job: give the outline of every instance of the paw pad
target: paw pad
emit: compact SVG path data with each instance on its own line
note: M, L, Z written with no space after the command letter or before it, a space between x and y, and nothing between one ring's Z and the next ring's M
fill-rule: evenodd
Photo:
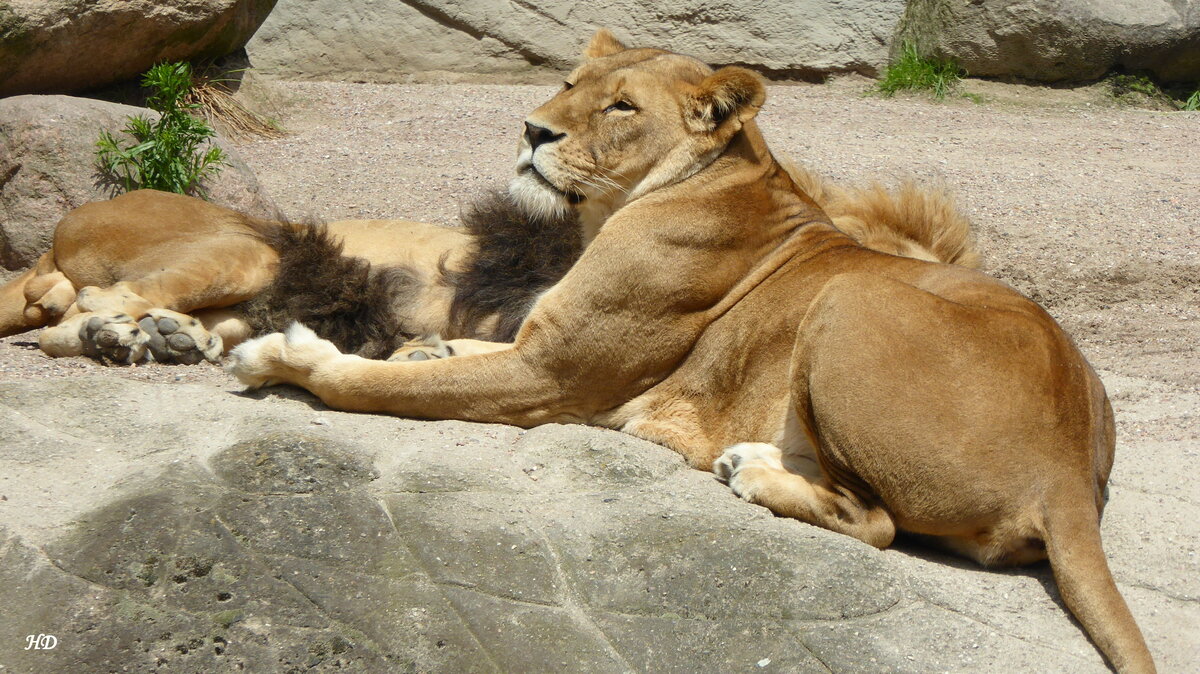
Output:
M196 320L181 316L184 320L165 314L166 310L153 310L139 321L138 326L147 334L147 345L155 361L166 363L176 363L189 365L198 363L206 359L215 362L220 355L221 347L220 339L204 330Z
M106 316L92 316L80 328L79 337L84 355L100 360L108 360L121 363L132 363L141 360L145 353L145 338L138 326L133 323L133 318L125 314L115 314Z

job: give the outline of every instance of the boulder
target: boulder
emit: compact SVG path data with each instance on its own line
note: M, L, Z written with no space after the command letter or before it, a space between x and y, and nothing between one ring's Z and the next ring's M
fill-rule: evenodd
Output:
M239 395L235 384L148 383L107 376L0 381L0 606L0 651L11 671L254 672L313 671L860 672L1107 671L1095 649L1058 601L1048 567L995 571L906 543L884 552L741 501L710 474L690 469L670 450L617 432L574 425L548 425L526 430L501 425L419 421L332 411L296 388ZM1187 557L1198 506L1140 490L1139 482L1115 494L1105 521L1137 532L1106 539L1118 552L1118 577L1149 635L1162 638L1163 671L1184 669L1195 657L1194 562ZM55 636L53 650L24 650L29 635Z
M632 45L652 45L691 54L713 64L746 64L779 77L817 79L833 73L854 72L873 75L886 64L891 39L904 8L905 0L800 0L793 2L741 3L700 0L615 0L603 3L579 3L560 0L502 3L485 0L405 0L401 2L374 2L370 0L281 0L246 48L259 71L283 77L355 79L383 82L442 77L496 77L507 80L546 80L575 65L584 44L597 27L608 27Z
M1161 80L1171 82L1200 82L1200 4L1191 0L975 0L910 0L896 43L908 40L915 42L922 51L956 59L972 76L1013 77L1042 82L1084 81L1098 78L1113 70L1148 71Z
M157 62L217 58L242 47L274 6L274 0L43 0L10 0L0 4L0 96L28 93L70 93L99 87L135 77Z
M106 183L98 171L95 156L95 143L102 128L118 135L128 116L140 114L156 116L151 110L96 100L54 95L26 95L0 99L0 268L11 271L29 266L48 248L57 222L66 212L85 203L115 196L114 186ZM251 171L227 142L218 138L217 143L229 154L229 164L207 185L211 201L260 217L275 217L276 207L265 194Z

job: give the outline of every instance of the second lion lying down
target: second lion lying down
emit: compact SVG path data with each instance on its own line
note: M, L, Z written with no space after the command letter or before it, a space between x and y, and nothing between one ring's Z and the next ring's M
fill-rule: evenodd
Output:
M31 269L0 289L0 337L50 325L38 338L43 351L54 357L85 355L121 363L213 361L245 339L301 321L345 351L383 359L417 336L511 342L537 295L562 277L592 237L575 213L540 214L502 193L479 198L463 215L464 229L397 220L339 221L316 227L255 219L197 199L143 189L108 201L89 204L68 213L56 228L53 248ZM892 193L881 188L849 189L831 185L801 167L788 167L792 175L843 230L875 250L972 267L978 264L968 225L944 193L905 184ZM435 339L436 348L414 343L397 356L443 355L453 348Z
M714 71L695 59L655 49L627 49L602 30L560 92L528 117L511 195L528 210L549 217L576 215L591 241L562 278L537 296L512 345L478 340L460 344L474 355L416 362L384 362L347 354L301 325L242 344L231 353L231 371L252 388L287 382L304 387L336 409L532 426L552 422L582 422L613 428L671 447L700 469L712 469L746 500L883 548L900 529L927 536L983 563L1025 563L1048 556L1064 602L1118 671L1154 671L1148 648L1109 571L1101 544L1099 520L1115 447L1113 415L1100 380L1061 328L1039 306L1002 283L970 269L872 251L837 229L804 186L774 159L754 121L766 91L757 75L733 66Z

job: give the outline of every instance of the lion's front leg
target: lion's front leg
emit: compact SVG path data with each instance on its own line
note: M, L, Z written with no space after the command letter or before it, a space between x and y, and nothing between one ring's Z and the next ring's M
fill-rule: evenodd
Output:
M251 389L282 384L294 384L311 390L310 376L319 367L332 365L339 358L361 358L352 355L342 354L333 343L320 338L310 329L296 322L286 332L270 334L244 343L230 352L230 359L225 368Z
M475 355L417 361L394 362L371 360L341 353L331 342L321 339L309 329L296 323L284 333L275 333L242 344L232 351L227 369L251 388L288 383L307 389L331 407L349 411L378 412L425 419L457 419L529 426L558 421L579 421L587 419L596 404L563 387L560 379L537 365L538 358L523 357L513 348Z

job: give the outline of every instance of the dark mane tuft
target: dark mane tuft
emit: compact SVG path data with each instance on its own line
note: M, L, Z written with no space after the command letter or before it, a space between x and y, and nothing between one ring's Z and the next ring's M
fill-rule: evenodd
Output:
M583 249L581 227L574 215L549 218L533 215L518 205L504 192L496 191L476 200L461 216L462 224L475 239L475 250L462 270L441 269L444 281L456 289L450 311L450 323L461 333L492 341L512 341L538 295L559 280L581 255ZM499 319L490 334L481 332L481 323L494 314Z
M332 237L325 226L284 223L278 227L268 227L262 222L255 229L280 255L276 278L261 294L239 306L255 334L285 330L293 321L299 321L346 352L377 359L386 358L404 342L416 336L402 331L405 321L398 308L414 304L421 283L412 271L402 267L372 267L366 260L342 255L343 245Z

